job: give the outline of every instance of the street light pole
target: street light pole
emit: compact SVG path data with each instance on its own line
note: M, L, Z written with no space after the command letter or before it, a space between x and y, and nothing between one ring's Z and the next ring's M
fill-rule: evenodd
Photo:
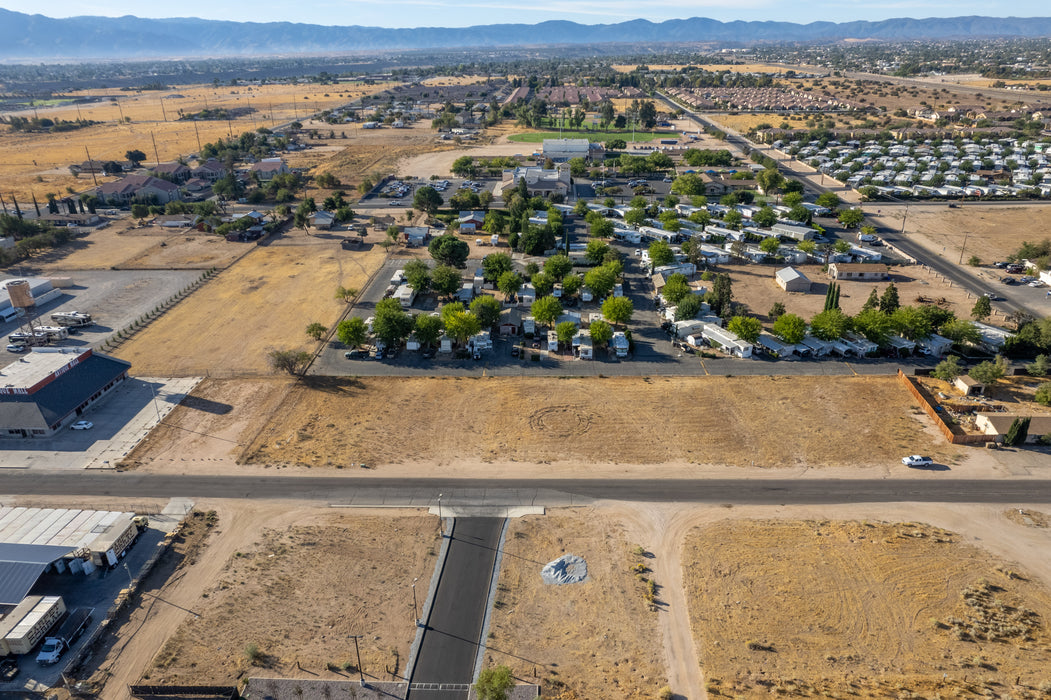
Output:
M358 639L363 635L349 635L354 641L355 648L357 661L357 665L359 672L359 679L361 684L364 685L363 671L361 663L359 646L358 643Z
M412 584L413 603L414 609L414 623L418 628L420 621L417 610L416 583L418 580L418 578L414 578Z

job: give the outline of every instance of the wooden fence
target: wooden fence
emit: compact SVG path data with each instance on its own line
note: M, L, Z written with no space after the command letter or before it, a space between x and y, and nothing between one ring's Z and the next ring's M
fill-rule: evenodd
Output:
M935 409L935 405L925 390L913 378L908 376L899 368L897 375L900 380L919 403L921 407L935 423L936 427L940 430L947 441L952 444L981 444L995 441L998 437L993 435L975 434L968 435L955 432L952 427L946 420L944 415Z

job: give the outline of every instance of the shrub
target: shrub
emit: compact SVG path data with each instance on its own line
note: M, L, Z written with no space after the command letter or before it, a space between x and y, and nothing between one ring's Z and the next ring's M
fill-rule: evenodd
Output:
M262 657L262 653L255 643L250 643L245 646L244 652L246 660L251 664L257 663Z

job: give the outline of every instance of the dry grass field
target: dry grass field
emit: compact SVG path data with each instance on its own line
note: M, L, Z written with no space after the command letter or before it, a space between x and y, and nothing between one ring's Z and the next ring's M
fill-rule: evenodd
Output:
M1045 621L1051 612L1051 597L1045 587L1015 565L1008 565L971 546L960 544L956 534L917 523L728 520L690 532L683 552L684 576L694 634L710 697L806 696L843 697L956 697L976 695L1023 698L1043 697L1051 678L1051 641Z
M439 549L437 518L424 516L354 516L328 511L289 526L257 532L254 544L234 553L193 607L201 618L187 617L159 651L140 682L152 684L227 684L246 673L261 676L343 678L356 678L354 646L348 635L367 633L360 641L361 665L367 678L389 681L403 672L414 636L412 580L429 581Z
M376 246L360 251L343 251L336 237L317 237L295 230L263 247L255 247L249 254L121 346L114 354L132 362L138 376L254 375L269 373L267 355L268 349L308 349L314 346L302 330L313 320L332 327L345 306L333 296L338 286L360 288L384 260L384 251Z
M1015 252L1024 241L1037 242L1051 236L1047 226L1043 207L1019 206L968 206L950 209L944 206L910 207L906 224L906 234L921 236L929 241L931 250L940 253L944 247L946 256L953 261L958 260L966 237L965 260L974 254L987 263L1003 259ZM895 211L899 230L902 211Z
M148 154L148 163L155 161L154 140L160 160L167 161L198 150L201 144L261 127L272 128L296 119L303 120L315 112L343 105L364 94L372 94L387 88L387 83L367 86L276 85L254 86L182 86L163 91L127 92L100 90L71 93L71 97L102 97L103 101L78 106L64 106L36 110L41 117L69 120L81 118L102 123L72 132L52 134L20 134L0 125L0 181L23 202L29 202L31 192L42 202L46 192L64 193L67 186L80 191L92 186L91 175L73 177L68 170L68 165L85 161L88 153L96 160L123 160L126 151L136 148ZM206 108L250 108L256 111L229 121L178 121L179 113L192 114Z
M514 462L658 464L668 462L770 467L851 465L872 466L898 462L901 453L930 452L937 459L950 459L955 452L929 431L914 402L895 378L751 377L549 379L545 378L393 378L335 379L310 377L295 386L271 420L245 452L241 462L335 466L364 462L372 466L416 462L450 466L470 460L494 463L492 476L515 473Z
M514 519L509 524L486 653L487 662L509 665L517 678L542 684L543 697L580 698L652 698L667 684L658 619L664 613L652 611L645 599L646 584L630 569L636 562L630 553L635 544L627 539L624 526L614 511L590 509ZM568 553L583 557L588 565L588 581L560 586L544 584L539 573L546 563Z

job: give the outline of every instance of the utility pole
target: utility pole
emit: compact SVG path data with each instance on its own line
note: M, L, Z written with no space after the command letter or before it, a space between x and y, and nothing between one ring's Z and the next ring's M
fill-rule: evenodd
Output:
M198 155L201 150L201 144L200 140L198 126L195 120L193 124L194 126L196 139L198 147Z
M98 185L95 170L90 154L86 146L85 147L85 152L87 156L89 168L91 172L93 180L94 185L97 189Z
M157 166L161 165L160 164L158 151L153 131L151 129L150 133L155 153L155 158Z
M166 113L164 106L163 99L163 98L159 101L162 111L162 116L164 121L167 122Z
M357 665L359 672L359 679L361 684L364 685L363 671L361 663L359 646L358 643L358 639L364 635L349 635L354 641L355 648L357 661Z
M965 233L963 243L961 249L960 256L958 264L962 264L968 236L969 234L969 229L965 229Z
M418 578L414 578L412 584L413 601L414 613L414 623L418 628L420 625L420 621L418 613L417 601L416 592L416 583L418 580Z

